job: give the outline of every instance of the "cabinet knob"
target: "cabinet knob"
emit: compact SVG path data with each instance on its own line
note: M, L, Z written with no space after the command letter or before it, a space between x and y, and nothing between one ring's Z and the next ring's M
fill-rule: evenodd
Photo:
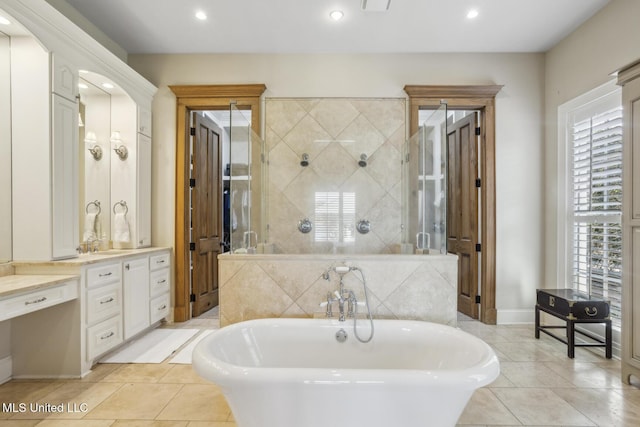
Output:
M130 264L126 264L125 267L126 270L130 270Z

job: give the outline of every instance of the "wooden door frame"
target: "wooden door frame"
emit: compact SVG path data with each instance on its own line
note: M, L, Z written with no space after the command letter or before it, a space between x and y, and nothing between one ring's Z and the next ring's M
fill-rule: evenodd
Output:
M190 120L189 115L192 110L218 110L228 108L234 101L239 109L250 108L255 119L251 124L253 131L260 135L261 125L260 98L267 87L263 84L249 84L247 85L173 85L169 87L176 96L176 152L175 185L175 240L174 244L175 258L174 281L175 285L174 302L174 321L179 322L191 319L190 300L190 292L189 237L190 219L188 214L189 202L189 182L190 160L189 134Z
M481 206L480 231L482 248L480 280L481 299L480 320L485 324L497 324L496 297L496 203L495 152L495 97L503 85L490 85L474 86L470 85L456 86L408 85L403 88L409 96L410 120L410 135L414 135L418 131L419 123L419 109L439 107L442 100L446 101L447 108L461 110L481 110L480 126L481 130L480 152L482 189L480 198Z

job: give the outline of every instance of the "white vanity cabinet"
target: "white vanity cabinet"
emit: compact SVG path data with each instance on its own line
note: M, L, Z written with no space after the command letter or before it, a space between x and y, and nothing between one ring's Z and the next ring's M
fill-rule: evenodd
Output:
M88 266L83 275L86 291L85 306L86 318L85 322L86 340L86 359L91 361L98 356L108 351L123 342L122 287L122 262L107 262Z
M623 284L622 311L623 315L622 324L622 360L621 369L622 381L629 384L631 375L640 378L640 312L638 308L640 304L640 61L629 65L618 72L618 84L622 85L624 127L623 134L623 215L622 219L623 233Z
M124 338L129 339L148 327L150 325L149 306L149 256L133 259L123 261L123 270L124 310Z
M77 255L76 249L79 241L79 213L77 207L79 202L78 173L78 103L54 93L52 97L52 138L51 143L52 159L51 163L52 221L52 240L51 259L57 259L73 257Z
M170 311L170 277L171 265L169 249L144 249L139 251L133 250L131 255L120 255L113 260L87 265L82 275L86 288L85 308L86 306L87 368L91 366L99 357L142 332L166 317Z
M11 75L12 143L12 180L14 187L12 206L13 210L13 260L43 259L48 260L75 257L79 234L78 191L78 102L75 96L77 92L77 72L57 54L44 51L39 43L33 38L23 37L12 41Z
M80 323L70 323L68 319L75 319L79 311L81 297L78 276L62 274L51 275L47 274L17 275L0 277L0 321L6 321L10 328L10 356L8 377L23 377L51 376L52 372L69 372L78 367L80 354L59 343L70 343L72 349L80 344Z
M151 159L152 143L150 137L142 134L138 134L137 138L136 181L136 197L137 209L135 241L137 243L136 247L146 247L151 246Z
M11 151L12 164L10 181L12 185L11 215L12 255L14 261L57 260L76 257L82 228L80 218L88 201L80 201L79 186L80 159L85 150L79 150L79 78L81 69L101 76L115 84L127 103L126 109L114 104L111 117L105 117L103 121L110 123L111 132L122 132L124 145L131 151L144 153L130 161L133 175L119 187L129 192L121 196L117 195L102 206L103 211L110 211L116 202L123 200L131 207L131 238L124 244L116 247L138 248L151 246L150 221L151 165L150 150L152 98L158 89L46 1L0 1L0 8L21 24L20 36L10 35L9 64Z
M0 294L0 322L27 314L78 298L78 284L76 279L69 279L49 286L10 293L9 295ZM41 276L29 276L22 278L15 276L0 278L0 289L4 287L4 283L14 279L15 282L24 281L37 281Z
M170 279L171 275L170 257L170 253L167 251L159 254L150 256L149 264L150 270L149 290L150 296L149 312L151 324L163 319L169 315L170 311L170 293L171 283Z

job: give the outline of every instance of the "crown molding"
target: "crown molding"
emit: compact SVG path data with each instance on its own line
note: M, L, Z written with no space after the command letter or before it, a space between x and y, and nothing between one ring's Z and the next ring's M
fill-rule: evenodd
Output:
M169 87L178 98L228 98L232 97L247 98L259 98L266 89L266 85L262 84L247 84L245 85L235 84L229 85L170 85Z
M406 85L403 90L412 98L437 98L441 99L462 98L468 98L472 97L479 98L495 98L496 94L500 91L503 85L451 85L447 86L437 85Z

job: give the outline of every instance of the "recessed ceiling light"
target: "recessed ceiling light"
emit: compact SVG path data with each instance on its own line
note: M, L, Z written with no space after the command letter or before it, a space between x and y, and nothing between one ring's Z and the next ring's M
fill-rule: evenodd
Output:
M80 69L78 70L80 74L87 74L89 71L88 70Z
M113 89L114 87L114 85L110 83L106 82L107 83L102 83L102 87L106 88L107 89Z
M88 85L87 85L83 83L78 83L78 87L81 89L88 89Z
M343 18L344 17L344 13L340 10L333 10L335 11L331 11L329 15L334 21L337 21Z
M8 19L3 16L0 16L0 24L5 25L9 25L11 23Z
M470 9L472 10L469 10L466 16L469 19L473 19L477 18L479 14L478 10L474 9Z
M195 14L195 17L200 20L206 20L207 18L207 16L205 12L201 11L197 11Z

